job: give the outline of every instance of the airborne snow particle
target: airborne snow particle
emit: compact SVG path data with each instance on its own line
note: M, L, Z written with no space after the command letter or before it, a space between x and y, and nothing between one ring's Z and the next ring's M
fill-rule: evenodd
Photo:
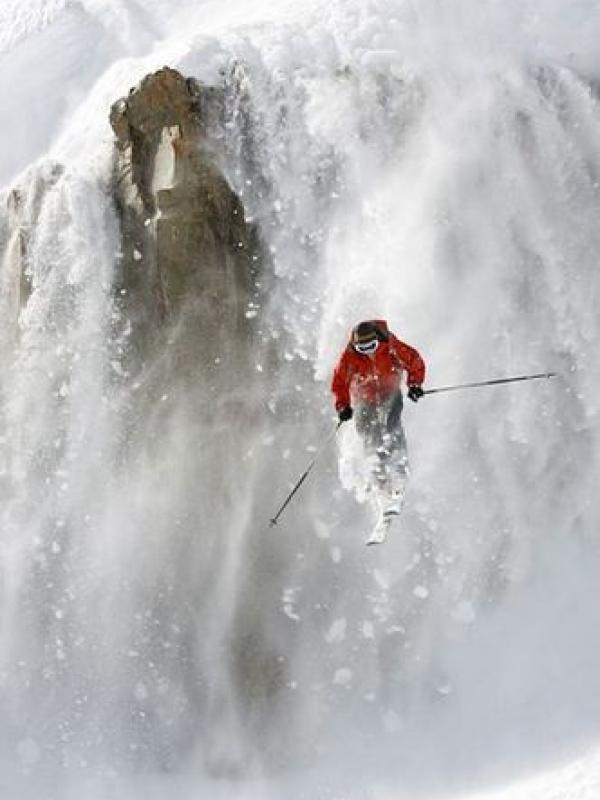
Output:
M400 625L392 625L387 628L386 629L386 633L391 635L392 634L405 634L406 630L404 626Z
M374 639L374 624L370 621L363 621L361 628L363 637L367 639Z
M286 616L290 619L296 621L300 621L300 615L296 614L292 605L288 603L283 605L283 610Z
M421 599L426 599L429 595L429 591L426 587L419 585L414 588L413 593L415 596Z
M388 574L378 569L373 569L373 575L375 580L381 589L385 590L389 589L390 583L390 578Z
M325 635L325 640L330 644L342 642L345 639L346 635L347 622L345 618L340 618L333 622L329 630Z
M137 700L142 701L148 698L148 691L144 683L140 681L136 685L134 693Z
M351 682L352 678L352 671L348 668L341 668L336 671L334 675L333 682L335 685L346 686Z

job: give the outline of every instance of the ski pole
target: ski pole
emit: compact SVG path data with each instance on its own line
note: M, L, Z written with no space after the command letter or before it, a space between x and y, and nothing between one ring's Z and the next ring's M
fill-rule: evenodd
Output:
M305 470L278 510L274 517L270 521L270 527L276 525L279 518L296 493L304 482L321 454L330 442L336 435L340 427L343 423L340 421L329 435L325 439L320 446Z
M549 379L556 377L558 373L550 372L536 374L497 379L487 381L468 383L457 385L441 387L425 390L423 393L424 395L436 393L446 392L468 388L488 386L509 383L513 382L535 380L544 378Z

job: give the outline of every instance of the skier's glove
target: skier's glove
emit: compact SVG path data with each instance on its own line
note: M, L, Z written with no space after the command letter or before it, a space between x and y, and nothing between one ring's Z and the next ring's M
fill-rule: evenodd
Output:
M353 410L350 406L346 406L338 411L338 416L340 424L341 423L345 422L351 419L353 415Z
M413 402L417 402L419 398L420 398L424 395L424 391L420 385L410 385L408 388L408 396Z

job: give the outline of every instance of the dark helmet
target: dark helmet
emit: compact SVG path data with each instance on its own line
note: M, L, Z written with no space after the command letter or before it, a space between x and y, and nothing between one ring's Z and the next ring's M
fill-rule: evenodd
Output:
M382 333L374 321L363 321L353 328L351 340L352 344L355 350L362 354L371 354L375 352L379 343L382 339Z

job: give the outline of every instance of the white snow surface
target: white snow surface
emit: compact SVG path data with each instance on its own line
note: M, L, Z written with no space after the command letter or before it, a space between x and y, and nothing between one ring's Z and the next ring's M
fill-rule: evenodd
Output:
M600 110L595 92L600 81L600 6L591 0L420 0L256 1L2 0L0 15L0 187L19 187L32 204L39 184L49 183L28 257L34 293L18 319L18 343L7 300L13 288L2 264L3 311L0 334L0 791L19 800L205 798L592 800L600 796L600 495L597 490L599 397ZM266 309L265 336L286 338L286 363L298 366L293 383L268 374L276 414L241 442L204 427L197 410L210 398L163 397L162 411L139 420L135 387L106 379L121 369L122 342L111 338L116 311L111 291L119 229L107 191L111 167L110 105L147 73L165 63L207 82L225 81L230 101L226 173L265 235L279 279ZM426 355L429 386L549 370L561 373L557 380L434 396L405 409L412 472L403 515L385 547L371 553L363 544L370 522L363 506L339 487L333 446L274 534L262 528L332 423L328 375L353 323L371 316L386 317L394 331ZM253 637L239 638L235 620L245 610L262 625L265 659L241 681L234 654L253 651ZM243 161L238 86L247 94L254 150L252 169ZM289 420L279 398L292 395L304 412ZM272 536L265 561L253 557L264 536ZM122 444L132 427L142 432L128 451ZM216 453L222 464L218 487L211 482ZM7 228L2 194L0 241Z

